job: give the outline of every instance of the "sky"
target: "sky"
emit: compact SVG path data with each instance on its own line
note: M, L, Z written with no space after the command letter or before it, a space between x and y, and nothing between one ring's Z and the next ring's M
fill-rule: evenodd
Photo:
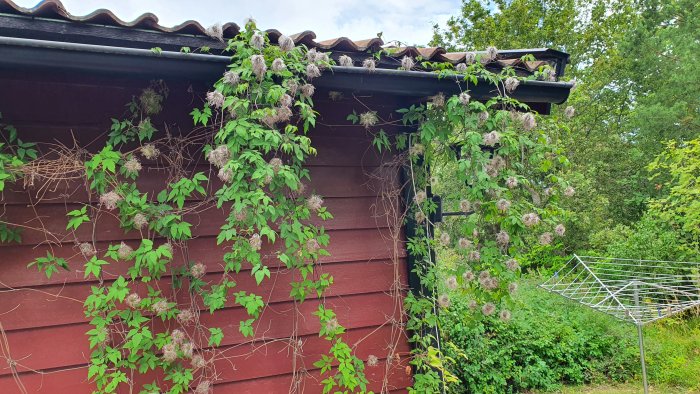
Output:
M460 0L232 0L62 0L69 13L76 15L84 15L100 8L109 9L122 20L131 21L144 12L151 12L158 16L161 25L173 26L190 19L198 21L205 27L218 23L234 22L241 25L248 16L254 18L261 29L276 29L287 35L307 30L315 31L318 41L343 36L356 40L372 38L382 31L384 43L396 40L409 45L426 45L432 37L432 26L436 23L443 24L450 16L459 13ZM12 0L22 7L31 7L37 4L38 0Z

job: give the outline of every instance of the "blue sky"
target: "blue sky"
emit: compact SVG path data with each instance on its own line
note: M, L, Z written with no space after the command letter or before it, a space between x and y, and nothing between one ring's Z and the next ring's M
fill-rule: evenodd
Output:
M321 40L344 36L357 40L375 37L377 33L382 32L384 41L398 40L407 44L427 44L432 35L432 24L443 23L451 16L459 12L460 0L290 0L284 1L262 0L90 0L62 0L68 11L77 15L83 15L100 8L107 8L124 20L130 20L147 11L158 15L161 25L172 26L190 19L196 20L206 27L218 22L235 22L239 24L247 17L253 17L262 29L275 28L286 34L291 34L305 30L313 30ZM30 7L36 5L38 0L14 0L19 6Z

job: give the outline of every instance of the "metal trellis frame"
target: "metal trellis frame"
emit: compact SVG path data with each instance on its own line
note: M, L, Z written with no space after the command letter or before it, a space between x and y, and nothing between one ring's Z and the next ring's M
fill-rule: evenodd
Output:
M626 322L634 324L637 328L644 389L645 394L649 392L644 353L643 326L647 324L681 312L693 307L700 305L700 262L676 262L672 261L628 259L574 255L571 259L550 278L539 286L546 290L577 302Z

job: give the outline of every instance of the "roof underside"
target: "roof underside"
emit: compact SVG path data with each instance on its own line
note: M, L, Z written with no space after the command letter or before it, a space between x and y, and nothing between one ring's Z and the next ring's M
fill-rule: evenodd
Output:
M0 0L0 38L6 38L0 45L14 53L21 49L19 58L4 57L0 61L5 68L21 66L24 60L31 60L32 52L39 51L41 55L56 54L62 49L64 57L85 49L104 47L149 50L154 47L160 47L165 54L172 54L168 62L173 63L180 59L184 63L205 62L212 73L215 67L219 75L224 69L224 57L220 55L225 46L223 42L210 36L209 31L196 21L188 21L173 27L165 27L160 25L156 16L150 13L143 14L131 22L122 21L109 10L100 9L84 16L71 15L59 0L45 0L32 8L19 7L10 0ZM383 48L387 54L382 56L377 65L378 69L396 69L400 66L401 58L407 56L426 61L457 64L465 61L466 52L448 52L441 48L419 48L415 47L387 48L380 38L353 40L343 37L328 40L318 41L314 32L306 31L290 35L296 44L331 52L334 59L345 53L358 62ZM555 69L554 81L563 75L569 54L550 49L523 49L519 50L499 50L497 59L485 65L488 69L497 72L506 67L512 67L520 76L527 76L546 64ZM568 97L569 84L557 83L559 92L554 98L539 97L533 104L538 102L547 103L546 107L534 108L541 112L549 112L549 103L561 103ZM212 55L191 56L187 58L176 56L182 47L198 48L207 47L212 49ZM227 23L221 26L224 38L232 38L240 32L240 27L234 23ZM272 43L276 43L282 33L274 29L266 31ZM384 74L382 78L394 78L407 77L408 71L392 74ZM132 61L149 55L143 50L138 57L135 52L130 53ZM536 60L524 62L520 59L527 54L532 54ZM349 78L362 78L357 72L346 70ZM69 51L57 43L78 44ZM555 85L539 84L536 89L550 89ZM424 86L421 92L416 91L414 95L420 95L433 88ZM344 74L344 70L335 67L336 74ZM395 94L411 94L403 89ZM27 64L32 67L37 67L41 64ZM52 62L54 67L63 63ZM217 74L212 74L208 79L215 78ZM88 61L82 68L90 66ZM562 97L564 87L567 93ZM112 56L121 53L117 50ZM155 65L159 61L150 61Z

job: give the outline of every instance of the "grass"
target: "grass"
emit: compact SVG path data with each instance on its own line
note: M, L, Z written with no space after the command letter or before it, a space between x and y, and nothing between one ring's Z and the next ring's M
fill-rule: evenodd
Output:
M604 385L566 386L559 392L562 394L634 394L643 393L642 384L641 382L635 382L635 383ZM649 393L668 394L683 394L700 393L700 391L684 388L663 385L661 386L650 386Z

